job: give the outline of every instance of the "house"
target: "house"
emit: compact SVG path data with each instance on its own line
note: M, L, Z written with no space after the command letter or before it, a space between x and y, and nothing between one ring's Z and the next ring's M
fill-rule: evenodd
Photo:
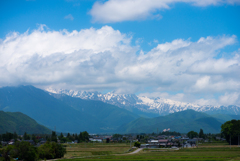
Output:
M169 142L165 145L168 147L172 147L174 144L171 142Z
M186 148L191 148L192 147L191 144L187 143L188 144L184 144L183 147Z
M195 139L190 139L186 142L192 145L193 144L195 144L196 146L197 140Z
M150 140L147 142L151 145L158 145L159 141L158 143L158 140Z
M102 139L89 138L90 141L97 142L102 142Z
M177 139L181 139L181 136L176 136L173 138Z
M190 139L191 138L181 138L182 141L186 141Z
M141 143L140 148L149 148L149 144L142 144Z
M162 136L158 136L157 139L159 139L157 140L164 139L166 138Z
M111 139L113 137L111 136L103 136L102 139L106 140L107 138Z
M160 139L162 140L158 140L160 146L165 146L166 147L168 142L170 141L166 139Z

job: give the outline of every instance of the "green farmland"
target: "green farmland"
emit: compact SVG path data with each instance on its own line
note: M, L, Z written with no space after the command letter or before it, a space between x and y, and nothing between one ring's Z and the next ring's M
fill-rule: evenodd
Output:
M62 160L63 161L95 160L135 160L147 160L151 161L160 160L195 160L193 161L200 160L214 161L217 160L240 160L240 147L236 146L229 147L226 143L210 143L202 144L197 148L186 148L178 150L154 149L145 149L136 154L128 154L128 152L130 145L123 143L118 143L112 144L114 143L106 144L98 143L92 144L88 143L88 144L81 143L81 144L68 145L67 149L67 153Z

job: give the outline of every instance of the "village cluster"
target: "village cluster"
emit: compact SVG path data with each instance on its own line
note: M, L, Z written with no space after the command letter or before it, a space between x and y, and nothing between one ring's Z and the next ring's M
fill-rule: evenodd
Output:
M135 142L139 142L141 148L177 148L181 147L184 148L197 147L199 143L200 144L204 142L212 142L213 140L224 141L225 141L225 139L217 136L212 136L205 138L194 137L190 138L187 135L174 132L171 134L176 134L174 135L169 135L169 133L167 133L168 135L161 134L158 135L154 133L150 134L129 134L125 135L117 134L109 135L91 134L87 135L87 137L83 140L78 140L76 139L77 135L72 134L72 135L68 133L66 136L62 134L59 136L55 135L53 136L49 135L39 136L32 135L27 135L28 137L21 135L20 134L17 138L7 139L2 139L1 144L3 146L10 145L14 145L15 141L26 141L33 145L37 147L47 142L48 140L51 141L53 137L56 137L56 142L60 143L75 144L80 142L93 143L130 143L133 147ZM29 139L24 139L24 138L28 138Z

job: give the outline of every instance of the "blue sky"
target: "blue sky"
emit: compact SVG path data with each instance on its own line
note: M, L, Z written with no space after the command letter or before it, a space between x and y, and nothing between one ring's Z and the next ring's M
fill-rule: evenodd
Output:
M162 15L162 19L153 19L130 21L111 23L92 22L92 17L89 13L95 1L93 0L61 0L41 1L37 0L29 1L21 0L9 1L1 1L1 22L0 31L1 29L0 37L3 39L9 32L16 31L22 33L29 29L31 30L35 29L40 24L45 24L52 30L59 30L66 29L70 31L73 30L79 30L92 27L96 28L100 28L104 25L111 25L115 30L119 30L124 33L133 35L133 43L138 39L142 39L141 47L148 52L152 47L149 43L155 39L162 43L168 41L180 38L186 39L191 38L192 41L197 41L200 37L224 35L236 35L238 38L240 34L240 5L228 5L224 4L217 6L210 6L202 7L192 6L188 4L180 3L170 5L171 9L165 9L156 12ZM73 20L63 18L70 14L73 16Z
M2 0L0 4L0 50L0 58L4 61L0 67L1 77L0 86L26 84L30 84L44 88L51 86L55 88L64 88L82 90L113 91L119 93L135 93L155 97L159 96L182 101L203 104L224 105L233 104L240 105L240 98L239 61L240 46L239 42L240 32L240 0L164 0L160 2L151 0L147 1L125 0L108 0L103 1L87 0L28 0ZM66 71L59 71L59 66L66 66ZM70 61L73 65L67 65ZM52 79L48 75L54 75ZM78 33L74 35L75 29ZM59 48L56 44L62 45ZM47 71L52 71L46 75Z

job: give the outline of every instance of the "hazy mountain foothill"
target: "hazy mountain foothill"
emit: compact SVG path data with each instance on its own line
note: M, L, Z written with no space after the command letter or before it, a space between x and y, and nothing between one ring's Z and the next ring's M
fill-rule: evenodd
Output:
M220 133L221 125L226 121L233 119L239 119L239 115L233 115L223 114L222 110L214 110L220 113L216 113L212 110L205 111L205 113L186 108L182 108L179 112L175 111L175 113L165 113L166 115L159 113L153 113L151 110L146 112L147 108L146 104L140 106L146 108L143 110L137 106L131 105L131 102L136 104L139 98L134 95L119 95L115 94L110 97L108 97L111 102L107 101L106 97L100 94L82 93L81 97L65 92L51 92L42 90L32 86L19 86L17 87L6 87L0 88L0 110L8 112L21 112L22 114L19 113L19 117L24 114L28 116L35 120L40 124L52 130L56 128L56 131L65 132L77 133L81 131L87 131L91 133L150 133L160 131L167 128L177 132L186 133L192 130L197 131L201 129L208 133ZM173 109L175 107L171 104L169 108ZM120 103L125 101L125 105ZM167 105L163 106L166 110ZM19 127L22 122L19 121ZM12 115L11 113L7 113L5 114ZM21 120L25 120L22 116ZM1 119L1 124L2 122L5 120ZM155 99L160 101L160 98ZM179 105L174 106L179 108ZM208 113L213 115L206 114Z
M7 132L11 132L11 133L15 132L22 135L26 132L30 134L50 134L51 132L51 130L39 124L34 120L28 116L19 112L6 112L0 111L0 134Z
M197 112L193 110L185 110L187 111L183 111L167 115L168 116L161 116L154 118L139 118L125 125L124 125L117 130L121 131L123 133L145 133L149 131L157 132L157 130L168 129L169 127L171 131L177 131L182 133L186 133L192 130L194 131L198 131L203 128L206 133L218 133L220 132L222 123L220 122L216 119L206 114L201 112Z

